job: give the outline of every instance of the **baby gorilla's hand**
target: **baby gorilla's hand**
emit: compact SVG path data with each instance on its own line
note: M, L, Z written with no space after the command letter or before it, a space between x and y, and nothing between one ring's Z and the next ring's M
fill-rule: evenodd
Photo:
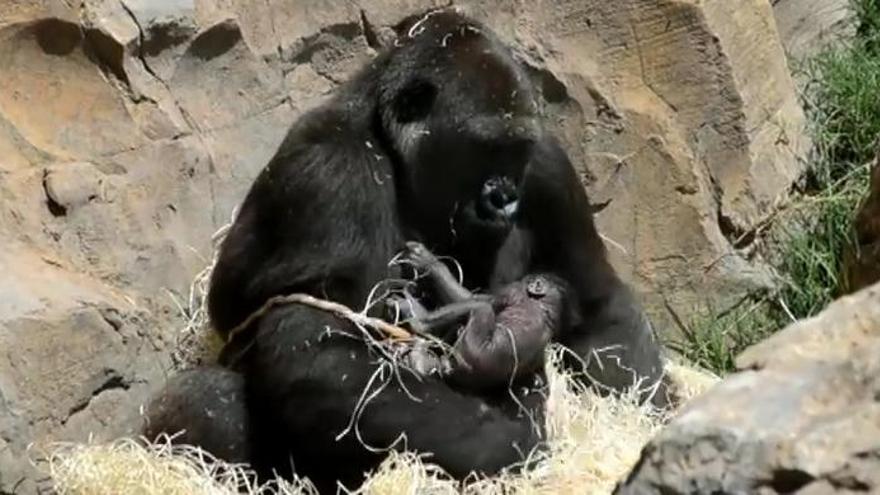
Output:
M417 270L430 270L441 263L434 254L430 251L420 242L411 241L406 243L408 254L407 258L414 266Z

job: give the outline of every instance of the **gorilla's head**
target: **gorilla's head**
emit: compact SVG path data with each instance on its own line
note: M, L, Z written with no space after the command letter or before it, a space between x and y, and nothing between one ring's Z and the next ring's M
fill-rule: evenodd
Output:
M438 11L403 22L398 30L399 37L378 83L381 126L398 161L398 184L404 209L417 218L421 229L434 235L433 243L443 244L452 241L461 222L484 223L487 228L508 228L517 208L518 189L533 146L541 134L534 91L527 76L506 47L484 26L453 11Z

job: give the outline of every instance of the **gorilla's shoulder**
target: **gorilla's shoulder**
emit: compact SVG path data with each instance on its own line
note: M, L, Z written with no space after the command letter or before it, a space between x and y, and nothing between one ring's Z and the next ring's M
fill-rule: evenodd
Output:
M357 112L369 112L369 109L357 108L361 106L341 101L331 101L304 114L294 123L279 146L276 157L283 158L312 146L331 148L341 146L346 147L359 137L369 137L370 126L366 119L356 118Z

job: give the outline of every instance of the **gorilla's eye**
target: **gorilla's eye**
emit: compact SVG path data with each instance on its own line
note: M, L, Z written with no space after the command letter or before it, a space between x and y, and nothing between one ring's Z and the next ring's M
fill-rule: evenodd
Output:
M418 79L412 81L405 86L395 99L394 104L394 113L399 123L408 123L424 119L430 112L437 94L437 88L428 81Z

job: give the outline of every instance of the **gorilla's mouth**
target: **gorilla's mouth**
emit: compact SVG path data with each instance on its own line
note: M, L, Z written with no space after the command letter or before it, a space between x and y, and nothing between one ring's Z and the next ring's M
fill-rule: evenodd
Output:
M516 185L512 180L506 177L494 176L486 180L482 186L479 196L475 202L476 214L481 220L494 222L501 221L510 222L514 220L519 208L519 196Z
M484 182L476 195L454 206L451 219L453 237L456 238L460 235L469 242L478 239L494 239L505 236L512 230L520 209L520 199L515 182L507 177L493 176Z

